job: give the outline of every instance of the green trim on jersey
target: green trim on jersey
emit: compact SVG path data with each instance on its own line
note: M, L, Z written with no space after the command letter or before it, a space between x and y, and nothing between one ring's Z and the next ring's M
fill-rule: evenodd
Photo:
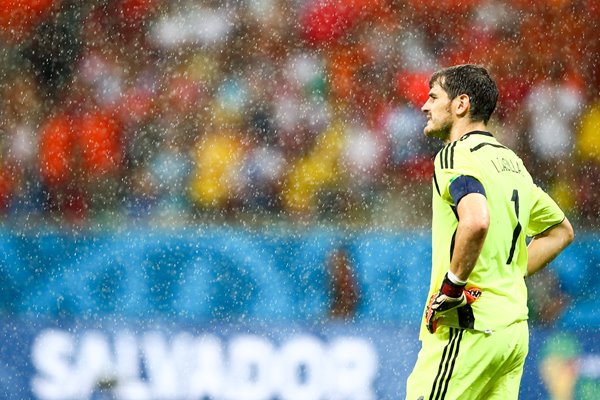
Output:
M440 317L439 324L483 331L494 330L527 319L527 294L524 278L527 268L527 253L526 236L534 236L559 223L566 217L554 201L534 183L520 158L511 150L499 143L490 133L477 131L465 135L459 140L447 144L436 155L434 163L435 168L433 180L432 265L429 298L439 290L445 274L449 270L454 244L454 239L458 223L458 215L449 188L452 181L461 175L471 176L481 182L485 190L490 213L490 227L480 256L468 280L467 289L481 289L481 296L472 304ZM423 319L422 333L426 332Z

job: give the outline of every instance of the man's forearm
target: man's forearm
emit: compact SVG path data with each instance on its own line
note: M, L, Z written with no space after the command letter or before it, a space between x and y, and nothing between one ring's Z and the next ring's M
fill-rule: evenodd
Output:
M572 227L566 217L560 224L533 238L528 247L528 257L527 276L532 275L546 267L555 257L573 241L574 235Z
M455 245L450 270L460 279L466 281L474 268L478 258L481 253L487 232L487 229L482 229L478 227L474 228L470 226L459 225L455 240Z
M471 194L463 198L458 207L459 221L455 238L455 245L451 262L450 271L460 279L466 281L474 268L478 258L481 253L489 227L489 211L485 197L479 194Z

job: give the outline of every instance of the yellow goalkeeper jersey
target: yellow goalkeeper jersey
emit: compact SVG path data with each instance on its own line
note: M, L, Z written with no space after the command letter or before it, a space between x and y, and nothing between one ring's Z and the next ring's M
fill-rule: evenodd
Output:
M428 299L439 290L445 274L449 270L458 222L456 206L450 193L450 184L461 175L474 177L483 185L490 211L490 226L481 254L468 280L467 290L479 289L482 293L474 303L449 312L440 318L437 324L483 331L491 331L528 318L527 291L524 279L528 260L526 236L534 236L561 222L565 217L560 208L543 190L536 186L521 160L513 151L499 143L490 132L476 131L465 135L459 140L449 143L439 151L435 158L432 207L433 214L432 231L432 269ZM421 335L426 333L424 317L421 326Z

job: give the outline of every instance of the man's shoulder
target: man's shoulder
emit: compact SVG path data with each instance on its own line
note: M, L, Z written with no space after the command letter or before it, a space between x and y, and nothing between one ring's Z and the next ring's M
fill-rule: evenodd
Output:
M439 169L453 169L459 166L476 162L472 156L473 148L477 146L479 142L476 140L464 140L461 139L454 141L447 144L438 151L435 158L435 167Z

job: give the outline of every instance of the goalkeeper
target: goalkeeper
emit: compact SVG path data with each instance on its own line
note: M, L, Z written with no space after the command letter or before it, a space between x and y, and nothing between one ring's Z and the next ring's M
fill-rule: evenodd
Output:
M527 294L524 278L542 269L573 240L573 230L565 215L551 198L534 184L521 159L512 151L497 141L487 129L487 124L496 105L498 91L495 83L483 67L472 65L459 65L438 71L430 79L429 98L422 108L427 117L424 134L444 140L445 145L436 156L433 181L432 266L429 297L422 321L420 337L422 345L416 364L407 382L407 400L476 399L517 399L524 362L528 351ZM528 247L525 236L533 237Z

